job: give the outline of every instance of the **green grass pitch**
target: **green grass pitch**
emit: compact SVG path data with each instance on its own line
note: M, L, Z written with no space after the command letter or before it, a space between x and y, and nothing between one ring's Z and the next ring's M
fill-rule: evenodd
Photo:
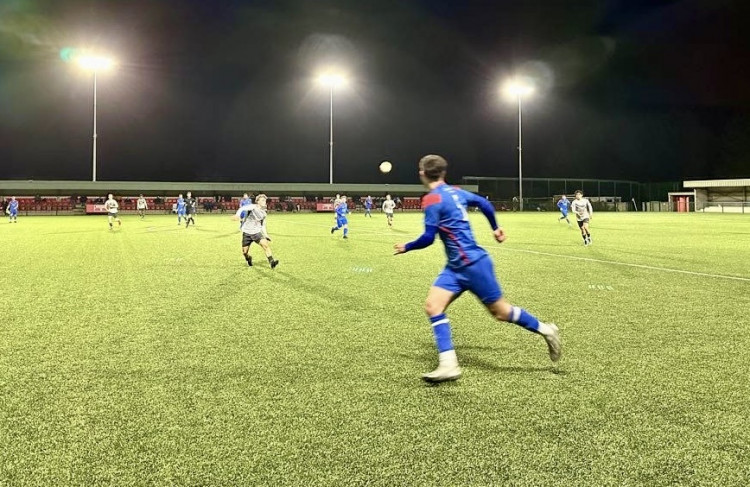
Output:
M199 215L196 228L178 227L172 215L123 216L123 227L109 232L105 217L20 217L18 224L0 223L0 485L531 485L590 486L748 485L750 471L750 217L738 215L596 214L592 222L593 246L584 249L577 229L558 222L556 213L498 214L510 238L497 245L480 213L470 215L479 240L491 253L507 298L543 319L560 325L565 350L559 365L550 364L543 339L510 324L494 322L472 296L461 297L449 310L464 377L456 382L429 388L418 377L436 365L436 351L422 305L429 286L444 264L442 244L401 256L391 256L393 243L414 238L422 231L422 215L397 213L393 230L379 213L371 220L356 212L350 218L350 240L328 234L333 215L270 214L268 226L279 267L273 272L257 246L252 249L256 266L248 269L241 256L239 226L225 215Z

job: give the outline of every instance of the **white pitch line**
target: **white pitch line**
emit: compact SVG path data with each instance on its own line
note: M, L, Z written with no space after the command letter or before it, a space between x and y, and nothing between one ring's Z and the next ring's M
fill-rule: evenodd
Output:
M741 281L744 282L750 282L750 278L744 277L726 275L714 274L662 267L631 263L584 257L565 255L524 249L502 248L492 248L492 250L497 250L532 254L590 262L609 264L644 269L684 274L703 277Z
M370 235L391 236L398 237L399 233L390 232L388 231L384 232L376 230L368 229L362 229L355 226L354 230L358 234L366 235ZM283 222L290 223L296 225L301 225L312 226L320 228L324 228L330 230L332 225L325 224L321 224L305 222L299 222L285 219L281 218L273 219L273 222ZM321 237L326 237L329 235L321 235Z
M522 249L516 249L505 247L484 247L494 250L524 253L583 261L616 265L637 268L682 274L720 279L724 279L745 282L750 282L750 278L744 277L714 274L662 267L608 260L574 256ZM317 224L305 222L299 222L283 219L275 219L274 221L286 222L290 223L327 228L328 226L324 224ZM362 229L356 233L371 235L390 236L396 236L396 234L390 233L386 233Z

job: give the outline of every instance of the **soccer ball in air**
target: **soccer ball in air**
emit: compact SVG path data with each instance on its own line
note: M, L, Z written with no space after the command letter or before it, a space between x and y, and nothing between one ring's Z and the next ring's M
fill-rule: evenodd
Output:
M391 162L387 161L383 161L379 166L379 170L383 173L388 173L392 170L392 166Z

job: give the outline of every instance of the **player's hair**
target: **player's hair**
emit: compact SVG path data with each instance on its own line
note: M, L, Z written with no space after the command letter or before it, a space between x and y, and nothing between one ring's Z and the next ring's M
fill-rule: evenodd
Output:
M438 155L425 155L419 162L419 167L429 181L436 181L445 176L448 164L444 158Z
M260 194L259 194L255 197L256 203L259 200L266 200L268 199L266 195L262 193Z
M574 194L581 194L581 195L583 194L582 190L576 190Z

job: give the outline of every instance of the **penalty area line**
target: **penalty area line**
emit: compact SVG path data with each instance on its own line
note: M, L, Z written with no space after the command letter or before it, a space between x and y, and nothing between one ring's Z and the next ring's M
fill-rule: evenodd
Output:
M532 250L507 248L492 248L494 250L523 253L575 260L587 262L591 262L616 265L642 269L676 273L709 278L732 280L744 282L750 282L750 278L737 276L714 274L663 267L632 263L592 258L566 255Z

